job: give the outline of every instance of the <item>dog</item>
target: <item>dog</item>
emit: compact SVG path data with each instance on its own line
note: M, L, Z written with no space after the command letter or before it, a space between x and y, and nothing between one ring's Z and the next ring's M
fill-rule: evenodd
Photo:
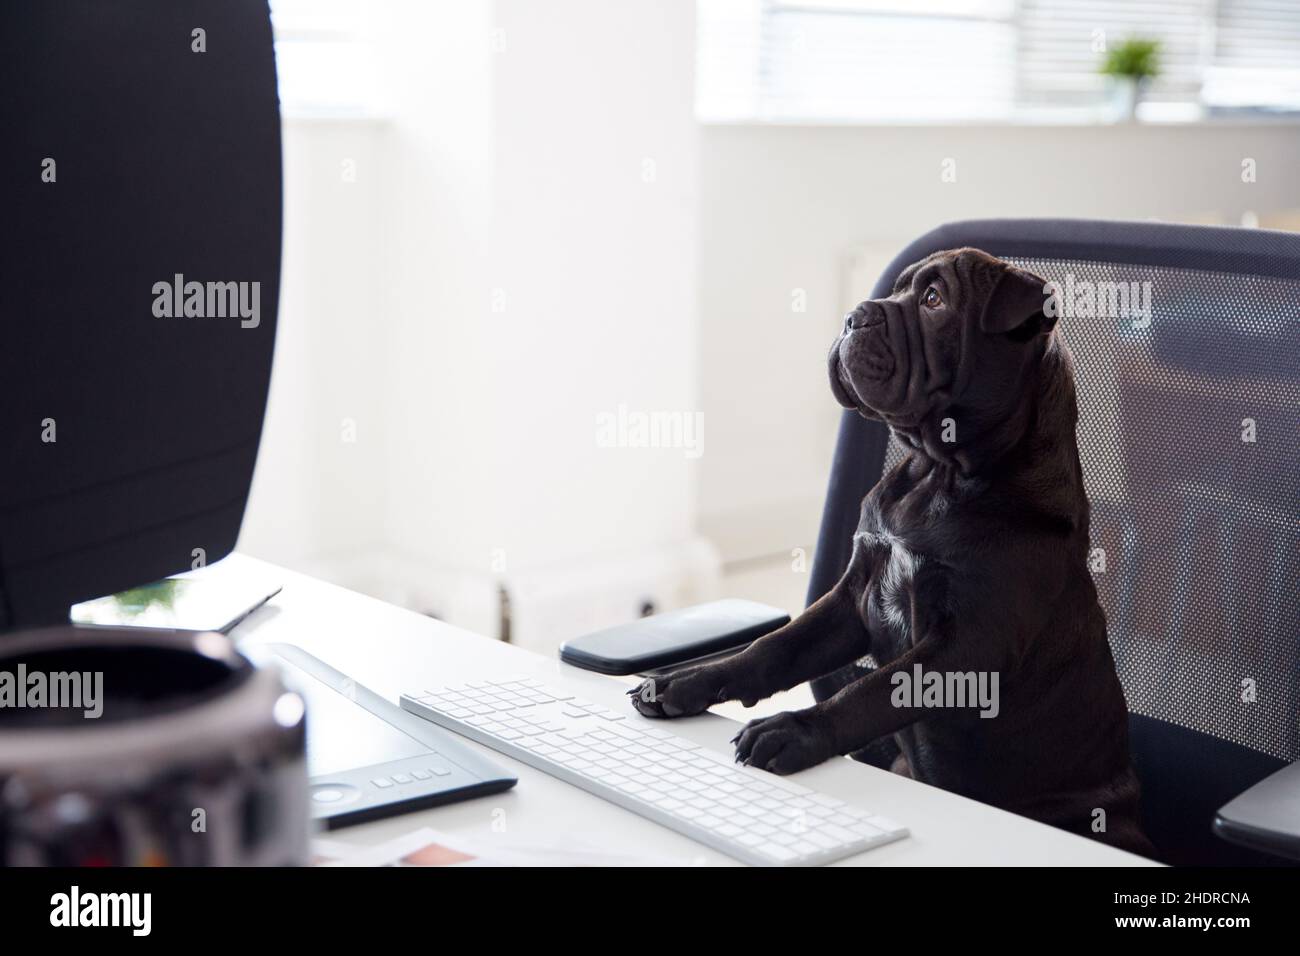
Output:
M651 718L694 715L721 701L741 700L746 706L870 655L876 667L811 708L750 721L734 739L737 761L778 774L792 774L836 756L892 743L894 772L1144 855L1154 852L1139 826L1139 784L1129 755L1127 709L1107 638L1105 618L1088 569L1089 511L1075 435L1077 408L1070 352L1055 328L1055 310L1044 279L974 248L937 252L903 270L887 298L865 301L848 314L829 354L830 388L841 405L887 424L906 454L864 498L849 565L839 583L795 620L730 657L657 676L630 691L634 708Z

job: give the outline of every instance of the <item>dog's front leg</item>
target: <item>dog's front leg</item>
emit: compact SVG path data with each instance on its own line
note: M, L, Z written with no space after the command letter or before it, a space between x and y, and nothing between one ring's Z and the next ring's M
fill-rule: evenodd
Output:
M946 610L941 579L914 581L912 596L912 634L920 636L907 651L848 685L832 697L812 707L749 722L735 738L737 761L779 774L794 773L837 755L850 753L926 717L936 717L939 713L919 707L895 694L895 674L910 673L916 664L924 671L943 672L993 668L996 642L960 641L953 632L953 615Z
M649 717L676 717L700 713L716 703L740 699L747 707L779 691L827 673L868 653L870 640L856 609L856 595L861 593L864 574L861 560L855 558L839 583L792 622L754 642L742 652L721 660L686 668L646 680L629 692L636 710Z
M734 738L737 762L780 774L794 773L836 756L857 750L908 725L923 716L917 709L893 707L891 679L895 673L909 670L915 664L934 660L934 641L928 637L887 665L871 671L826 700L803 710L787 712L749 722Z

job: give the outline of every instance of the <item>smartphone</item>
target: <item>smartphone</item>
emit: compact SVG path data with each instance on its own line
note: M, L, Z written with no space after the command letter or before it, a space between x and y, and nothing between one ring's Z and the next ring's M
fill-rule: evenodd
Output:
M71 608L70 619L73 624L89 626L133 627L228 632L253 611L264 604L282 589L279 585L270 586L250 580L207 580L202 578L174 577L75 605Z
M789 623L790 616L783 610L756 602L738 599L725 599L642 618L567 641L560 648L560 660L581 668L612 675L642 674L742 649L754 640Z

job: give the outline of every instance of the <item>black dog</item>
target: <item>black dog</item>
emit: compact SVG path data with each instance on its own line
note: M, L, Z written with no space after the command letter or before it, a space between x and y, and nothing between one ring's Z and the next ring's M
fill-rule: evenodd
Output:
M728 659L680 670L633 690L633 703L643 715L673 717L700 713L715 703L737 699L748 705L870 654L877 668L811 708L750 722L736 738L737 761L785 775L892 737L898 749L895 772L1139 853L1153 852L1137 825L1139 788L1129 755L1126 706L1106 635L1105 620L1088 570L1089 512L1075 437L1077 414L1071 356L1058 335L1044 280L973 248L937 253L903 271L889 298L864 302L849 314L828 358L831 388L842 405L886 422L909 452L865 497L849 569L834 588L791 623ZM977 683L995 699L972 700Z

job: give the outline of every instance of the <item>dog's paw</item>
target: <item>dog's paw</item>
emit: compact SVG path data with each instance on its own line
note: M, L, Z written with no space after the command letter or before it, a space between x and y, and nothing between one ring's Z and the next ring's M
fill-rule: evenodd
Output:
M820 763L836 755L831 730L822 717L812 710L794 712L787 712L749 722L733 739L736 746L736 761L756 768L783 775L791 774Z
M634 708L645 717L678 717L695 715L703 712L713 705L730 699L723 675L716 669L706 665L682 670L646 679L638 686L628 691Z

